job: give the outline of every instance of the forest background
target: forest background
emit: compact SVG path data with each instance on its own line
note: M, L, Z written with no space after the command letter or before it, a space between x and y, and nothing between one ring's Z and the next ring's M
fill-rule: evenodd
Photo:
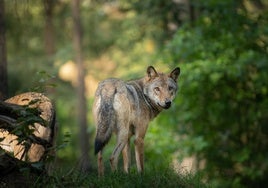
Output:
M1 100L26 91L45 92L55 103L59 128L57 140L58 152L56 161L58 166L63 172L81 164L87 169L96 171L96 159L93 153L93 145L95 129L92 119L91 107L95 90L99 81L109 77L117 77L127 80L144 76L147 65L153 65L159 71L167 72L178 65L182 69L179 81L179 93L172 108L162 114L151 123L145 141L145 162L147 170L169 166L179 171L186 170L181 163L187 159L190 160L191 173L199 172L201 178L211 185L253 187L268 184L268 87L268 2L264 0L143 0L81 0L79 6L79 22L74 22L73 4L68 0L0 0L1 8ZM74 39L77 33L81 39L81 50L77 50ZM111 143L105 153L107 159L112 150ZM81 31L76 32L74 23L80 23Z

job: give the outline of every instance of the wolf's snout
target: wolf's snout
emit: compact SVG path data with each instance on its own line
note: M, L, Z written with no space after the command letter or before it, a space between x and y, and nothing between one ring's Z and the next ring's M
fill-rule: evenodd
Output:
M171 101L167 100L166 102L165 100L165 108L169 108L171 105Z

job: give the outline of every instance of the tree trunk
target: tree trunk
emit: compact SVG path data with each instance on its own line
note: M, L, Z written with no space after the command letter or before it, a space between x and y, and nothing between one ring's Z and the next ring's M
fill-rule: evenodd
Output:
M47 63L51 66L53 66L53 57L55 54L56 49L55 42L55 29L53 20L54 16L54 11L55 5L57 1L55 0L45 0L43 1L44 11L44 17L45 21L44 32L44 51L47 57ZM46 93L51 94L55 92L55 91L54 87L46 87ZM55 80L50 80L48 84L52 84L51 85L55 84L54 81Z
M84 79L85 77L83 61L82 54L82 29L80 17L80 1L78 0L72 0L72 6L73 28L73 33L74 31L73 39L73 43L76 56L75 60L76 60L78 71L78 84L77 88L78 102L78 121L80 129L79 139L80 143L81 157L81 171L85 171L89 170L90 166L89 159L89 135L87 131L87 109L86 105L87 103L85 95L85 83Z
M45 51L48 56L50 56L54 55L55 51L55 42L54 31L53 16L53 12L54 8L55 0L45 0L44 3L44 10L45 22L44 35Z
M2 100L6 98L8 94L8 90L7 73L7 62L6 47L5 28L5 4L4 0L0 0L0 100Z

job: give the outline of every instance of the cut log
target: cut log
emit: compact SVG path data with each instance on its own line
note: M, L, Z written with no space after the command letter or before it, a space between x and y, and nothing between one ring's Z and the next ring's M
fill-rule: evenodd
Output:
M46 163L47 157L55 155L55 135L56 131L55 112L52 102L44 95L40 93L28 92L13 97L5 101L0 101L0 146L4 152L0 153L0 172L10 172L10 169L20 168L21 164L14 161L22 161L29 164L33 164L38 162L42 162Z

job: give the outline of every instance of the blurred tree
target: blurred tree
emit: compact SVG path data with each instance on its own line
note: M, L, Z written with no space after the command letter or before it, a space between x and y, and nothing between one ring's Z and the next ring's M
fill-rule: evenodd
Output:
M73 42L75 53L75 60L77 64L78 72L78 78L77 76L78 83L77 87L78 105L77 104L78 112L78 119L80 130L79 136L81 157L80 162L82 171L86 171L89 170L90 165L89 160L89 135L87 129L87 104L85 94L85 79L84 66L82 54L82 28L80 14L80 0L72 0L71 4L73 21Z
M45 0L43 1L44 5L45 25L44 32L44 37L45 47L44 45L45 51L47 56L51 56L54 55L56 49L55 48L55 37L54 35L55 31L53 21L54 12L54 8L56 1L54 0Z
M7 60L6 43L6 38L5 33L6 29L5 12L5 2L4 0L0 0L0 100L6 99L8 91L7 65Z
M197 10L195 6L193 6L192 0L176 0L172 1L160 0L149 0L141 1L131 0L129 4L130 9L134 10L138 13L137 17L143 16L147 18L144 20L140 20L140 24L144 27L140 29L145 33L143 34L148 34L157 41L158 41L161 47L163 43L170 39L176 31L179 28L185 23L190 21L194 21L197 17ZM148 28L147 31L143 30L144 28Z

